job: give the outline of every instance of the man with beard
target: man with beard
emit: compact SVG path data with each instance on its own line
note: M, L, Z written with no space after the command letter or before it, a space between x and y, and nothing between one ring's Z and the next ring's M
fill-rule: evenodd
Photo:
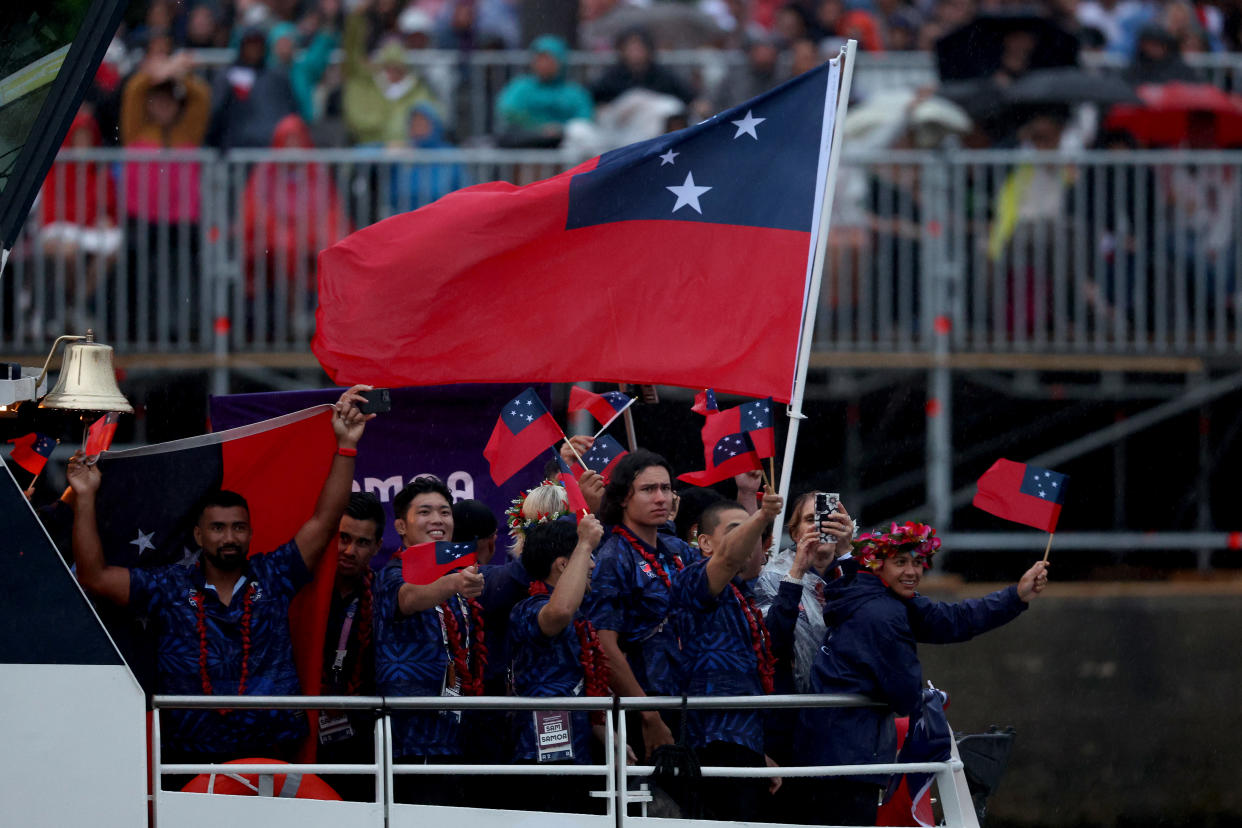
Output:
M351 494L344 514L340 519L338 537L338 560L329 609L323 652L322 691L324 695L370 696L375 694L375 664L373 640L372 559L380 547L386 518L378 497L365 491ZM371 763L374 757L374 713L369 710L326 710L319 713L317 761L328 764ZM340 774L325 776L325 780L346 800L367 801L374 797L374 780L367 775Z
M81 451L71 459L67 476L76 495L73 546L78 579L88 594L149 616L157 640L158 692L179 695L298 695L301 691L293 662L288 612L292 597L312 579L312 572L336 532L349 499L357 445L369 418L357 409L366 386L355 386L341 395L331 421L339 446L312 515L290 541L267 553L249 557L251 530L249 508L243 496L223 489L211 493L202 500L192 534L202 550L198 565L131 569L106 564L97 525L95 503L101 479L99 466L86 464ZM216 762L251 756L291 760L307 730L303 712L283 710L169 710L162 716L162 760L174 763Z

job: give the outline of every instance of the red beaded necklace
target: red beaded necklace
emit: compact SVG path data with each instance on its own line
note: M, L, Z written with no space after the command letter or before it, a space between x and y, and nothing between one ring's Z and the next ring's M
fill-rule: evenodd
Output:
M588 696L602 697L611 695L609 684L610 675L607 656L603 649L594 626L590 621L584 618L576 618L573 623L579 642L579 660L583 669L585 694ZM550 594L547 585L543 580L534 580L529 587L529 594L533 596ZM592 723L603 723L603 711L592 712Z
M199 671L202 690L204 695L213 695L214 691L208 668L208 651L207 632L204 591L196 589L191 598L196 610L196 623L199 640ZM242 644L242 660L237 695L245 695L249 669L249 659L251 647L251 621L254 597L257 586L254 581L250 581L246 588L243 598L240 632Z
M451 660L461 683L463 695L480 696L484 691L484 672L487 661L487 651L484 641L484 625L481 606L477 600L455 595L441 605L440 609ZM450 605L455 597L464 616L469 615L469 629L462 630Z
M729 583L738 605L746 620L750 631L752 648L756 654L758 671L764 692L770 694L774 692L774 681L775 659L771 649L770 636L761 612L752 598L743 594L736 584Z
M641 541L622 525L616 525L612 532L624 538L634 550L651 568L658 578L664 583L666 587L671 588L671 579L664 567L655 555L648 551ZM683 570L686 566L676 553L670 551L673 563L678 571Z

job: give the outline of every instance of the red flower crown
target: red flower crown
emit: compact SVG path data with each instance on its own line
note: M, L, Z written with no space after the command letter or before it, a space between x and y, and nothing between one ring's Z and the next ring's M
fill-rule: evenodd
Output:
M852 542L854 556L864 566L872 570L879 569L884 559L899 553L911 554L925 569L930 568L932 557L941 546L941 539L934 536L936 531L931 525L907 521L903 524L892 523L888 532L877 530L862 534Z

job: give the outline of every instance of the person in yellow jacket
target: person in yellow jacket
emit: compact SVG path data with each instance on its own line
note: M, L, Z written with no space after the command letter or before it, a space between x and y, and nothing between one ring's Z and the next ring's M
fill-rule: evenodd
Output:
M343 104L345 121L352 139L356 144L405 144L410 112L415 105L422 102L437 103L430 88L423 79L407 65L405 51L399 41L393 40L382 45L369 61L366 55L366 43L368 38L367 3L363 3L347 17L343 33L344 63Z

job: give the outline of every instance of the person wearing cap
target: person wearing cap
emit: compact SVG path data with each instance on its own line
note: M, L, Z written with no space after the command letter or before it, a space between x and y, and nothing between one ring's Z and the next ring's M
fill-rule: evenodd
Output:
M368 1L360 4L347 17L343 33L344 65L342 100L346 124L355 143L393 145L405 143L410 110L417 104L425 101L435 103L435 95L420 75L410 70L402 41L394 37L383 42L370 61L365 55L368 36Z
M886 707L805 708L795 738L795 757L799 765L840 765L893 763L897 757L895 717L911 715L920 708L924 686L916 643L958 643L1014 620L1047 585L1047 564L1037 561L1014 585L982 597L954 603L933 602L917 592L923 572L941 543L931 526L908 522L884 532L863 533L854 543L853 557L842 576L826 585L825 619L828 631L812 667L811 692L818 694L862 694ZM804 823L875 825L879 794L890 778L885 774L822 778L806 789Z
M567 77L568 48L563 40L553 35L544 35L535 39L530 48L533 55L529 73L514 78L501 91L496 102L496 119L500 132L508 135L511 143L525 141L530 145L539 142L559 144L565 124L574 119L592 119L594 110L591 96L583 86Z

